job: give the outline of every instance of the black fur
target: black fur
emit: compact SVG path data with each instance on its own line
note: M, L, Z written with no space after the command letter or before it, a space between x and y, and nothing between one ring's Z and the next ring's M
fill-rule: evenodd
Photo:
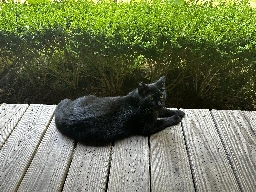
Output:
M148 136L164 129L168 127L179 123L185 114L179 110L169 110L164 107L166 98L165 83L165 77L161 77L159 80L151 84L146 84L140 83L137 89L136 89L125 96L117 97L102 97L102 98L90 95L79 98L73 101L66 99L61 101L58 105L55 112L55 120L58 130L64 134L78 141L86 143L97 143L106 144L106 143L134 135L141 135ZM158 117L162 117L159 120Z

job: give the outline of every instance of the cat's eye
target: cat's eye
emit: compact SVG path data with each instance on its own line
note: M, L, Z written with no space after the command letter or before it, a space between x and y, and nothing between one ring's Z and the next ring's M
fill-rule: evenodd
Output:
M155 99L151 96L150 99L152 101Z
M160 95L160 99L163 99L163 95Z

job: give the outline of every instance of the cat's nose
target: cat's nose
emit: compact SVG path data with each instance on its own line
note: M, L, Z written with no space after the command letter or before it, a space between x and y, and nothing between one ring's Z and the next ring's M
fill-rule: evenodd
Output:
M162 102L160 101L158 101L158 105L161 106L162 104Z

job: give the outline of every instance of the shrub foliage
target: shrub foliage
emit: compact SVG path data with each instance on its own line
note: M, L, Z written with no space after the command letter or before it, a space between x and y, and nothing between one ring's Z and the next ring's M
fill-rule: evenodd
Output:
M16 95L10 102L26 102L19 92L21 87L28 87L34 90L41 87L47 88L49 94L59 92L62 96L72 98L78 95L95 94L103 96L124 94L134 88L139 81L150 82L162 75L167 75L168 106L190 108L247 109L255 109L256 101L255 77L256 73L256 10L243 3L221 4L215 7L210 3L199 5L191 4L176 4L153 1L149 3L144 2L124 3L95 3L88 1L78 0L74 1L48 2L31 4L0 4L0 70L2 86L9 87L11 95ZM47 102L52 104L61 98L55 100L51 97ZM3 91L2 96L8 94ZM0 102L9 102L4 100Z

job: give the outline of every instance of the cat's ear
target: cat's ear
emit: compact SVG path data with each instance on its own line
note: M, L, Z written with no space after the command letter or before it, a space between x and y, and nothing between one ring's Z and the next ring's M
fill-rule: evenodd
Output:
M157 80L155 84L160 88L164 88L165 86L165 80L166 80L165 76L162 76L158 81Z
M148 85L145 84L141 82L140 84L139 82L138 89L138 93L141 95L145 95L148 89Z

